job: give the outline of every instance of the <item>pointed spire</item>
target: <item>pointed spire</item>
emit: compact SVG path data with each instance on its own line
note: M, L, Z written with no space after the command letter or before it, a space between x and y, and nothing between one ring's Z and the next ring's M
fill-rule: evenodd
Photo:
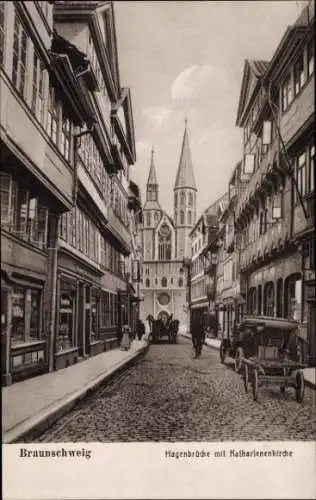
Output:
M154 161L154 147L152 147L150 169L148 178L147 185L158 185Z
M187 125L187 114L185 117L185 127L182 145L180 158L174 189L181 188L191 188L196 190L196 186L193 169L189 139Z

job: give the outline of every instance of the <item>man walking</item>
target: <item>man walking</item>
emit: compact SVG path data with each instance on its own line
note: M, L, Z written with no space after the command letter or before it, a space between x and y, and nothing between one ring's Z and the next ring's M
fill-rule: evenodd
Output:
M136 331L139 342L142 338L142 337L145 333L145 326L143 322L139 319L137 320Z

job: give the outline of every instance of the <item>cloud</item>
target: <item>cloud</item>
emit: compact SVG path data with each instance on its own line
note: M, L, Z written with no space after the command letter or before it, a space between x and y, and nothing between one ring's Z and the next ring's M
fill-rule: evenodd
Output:
M212 96L212 94L220 89L222 91L224 85L226 87L229 82L225 71L221 68L210 65L206 65L200 66L196 64L185 69L173 82L171 88L171 95L174 100L178 100L198 98L206 96Z
M143 110L143 115L157 127L161 127L162 125L165 121L170 115L171 114L171 110L169 106L150 106L152 107L148 107Z

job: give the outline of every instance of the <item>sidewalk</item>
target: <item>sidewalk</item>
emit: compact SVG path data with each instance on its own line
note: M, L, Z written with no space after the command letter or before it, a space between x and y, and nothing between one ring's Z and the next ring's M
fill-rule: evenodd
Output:
M303 370L304 374L304 378L306 385L315 389L316 389L316 368L310 367L312 368L307 368ZM217 339L208 339L208 338L205 340L205 344L215 349L219 350L220 348L221 340ZM186 333L182 333L181 335L186 337L187 338L191 339L191 334Z
M95 388L121 369L126 367L142 353L146 351L148 345L146 341L134 340L128 352L117 349L102 353L67 368L39 376L2 388L2 423L3 443L9 443L21 441L27 436L36 434L43 431L60 417L69 411L79 399L84 398L88 392Z

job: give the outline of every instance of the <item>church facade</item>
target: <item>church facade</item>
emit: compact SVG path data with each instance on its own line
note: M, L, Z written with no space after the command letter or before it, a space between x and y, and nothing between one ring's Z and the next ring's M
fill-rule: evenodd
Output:
M143 228L142 232L143 254L143 272L141 284L141 294L143 298L140 308L140 316L143 321L150 314L156 319L172 314L174 319L178 319L180 323L180 330L184 331L188 330L189 318L187 277L183 259L191 256L190 232L196 221L196 208L197 190L194 176L187 124L186 120L179 163L173 191L173 214L172 218L161 206L159 200L159 187L154 159L154 154L152 150L149 174L146 189L146 199L143 209Z

